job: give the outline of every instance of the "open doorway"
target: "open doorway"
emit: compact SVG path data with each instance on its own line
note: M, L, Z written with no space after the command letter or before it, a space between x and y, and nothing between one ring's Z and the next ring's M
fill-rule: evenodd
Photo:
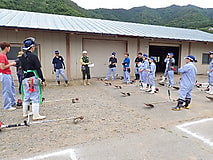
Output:
M168 53L172 52L174 54L175 62L175 68L178 68L179 56L180 47L162 46L158 46L150 45L149 48L149 56L153 56L154 57L156 61L156 65L157 67L156 72L164 72L165 70L166 64L165 66L164 60L166 57Z

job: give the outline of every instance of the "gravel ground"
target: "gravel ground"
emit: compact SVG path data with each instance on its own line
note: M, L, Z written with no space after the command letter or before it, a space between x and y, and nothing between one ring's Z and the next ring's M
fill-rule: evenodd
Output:
M0 159L19 159L32 156L38 154L53 151L64 148L69 148L75 145L99 141L110 138L119 137L123 137L129 134L140 133L142 135L143 131L158 128L166 129L166 127L174 123L179 123L193 119L197 119L201 117L208 117L212 116L212 112L209 112L212 103L206 100L203 92L195 88L193 92L195 98L193 104L196 106L203 107L195 104L201 100L208 106L203 110L192 110L192 112L182 112L183 117L180 117L180 112L174 112L169 109L177 103L166 103L152 109L144 107L144 103L168 100L167 92L168 88L156 85L160 88L160 93L154 95L150 95L147 93L141 93L138 86L137 88L134 84L128 85L122 84L122 81L118 80L114 81L112 85L106 86L103 81L94 78L92 81L92 85L86 86L82 86L81 81L71 81L71 85L67 87L62 86L58 86L53 82L49 82L43 93L46 102L40 107L40 114L47 116L46 120L84 116L84 120L80 121L75 125L72 120L67 120L38 124L33 124L29 127L23 127L4 129L0 132ZM18 109L15 111L5 111L0 107L0 119L4 124L23 123L22 110ZM177 90L171 89L172 97L177 98L178 94ZM125 97L121 96L121 92L130 92L131 96ZM78 98L80 99L79 103L72 103L72 98ZM201 81L207 78L204 76L199 76L197 80ZM115 89L114 85L121 85L123 89ZM177 82L180 76L175 76ZM2 95L1 98L1 106L2 106ZM196 99L197 95L200 99ZM16 97L19 98L20 94Z

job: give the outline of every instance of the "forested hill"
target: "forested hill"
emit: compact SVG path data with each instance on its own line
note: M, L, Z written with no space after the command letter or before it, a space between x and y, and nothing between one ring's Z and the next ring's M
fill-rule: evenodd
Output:
M69 0L0 0L0 8L12 9L17 10L37 12L46 13L66 15L95 18L122 21L149 24L166 26L186 28L198 29L206 31L213 33L213 31L210 31L209 28L213 28L213 8L201 8L194 6L190 5L181 7L181 6L172 5L172 6L164 8L160 8L154 9L143 6L144 7L136 7L128 10L122 9L103 9L87 10L78 6L77 4Z

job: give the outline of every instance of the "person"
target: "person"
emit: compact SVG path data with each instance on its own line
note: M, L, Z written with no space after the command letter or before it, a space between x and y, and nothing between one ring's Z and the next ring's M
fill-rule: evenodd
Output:
M147 90L150 94L154 94L155 92L155 82L154 81L156 69L156 64L154 63L155 61L154 57L150 57L149 60L149 64L147 69L146 70L147 74L148 72L148 78L149 84L151 88L151 93L149 88L148 90L147 88Z
M172 108L172 110L178 111L182 109L183 108L188 109L190 108L191 98L191 94L192 90L194 87L196 79L197 70L193 62L197 62L197 61L194 56L190 55L184 58L186 63L186 64L177 70L179 71L177 72L182 73L180 84L179 96L177 106ZM186 103L183 105L184 101Z
M139 89L143 90L146 90L147 84L147 74L146 69L148 68L149 64L149 62L147 58L148 58L147 54L143 54L142 59L143 57L143 60L140 66L139 70L141 83L142 83L142 87Z
M213 51L208 52L210 53L210 58L212 59L210 63L208 73L208 77L209 89L208 94L213 95Z
M88 55L88 52L87 51L83 51L83 54L81 58L80 57L80 61L82 65L81 70L82 70L83 78L83 85L85 86L86 85L90 85L89 80L91 78L90 75L90 68L88 66L89 62L90 63ZM85 83L85 78L86 80L85 76L87 76L87 80Z
M174 54L172 53L168 53L168 61L166 67L167 67L168 77L168 83L169 81L168 87L172 87L174 84L174 74L175 68L174 67L175 63L175 59L173 58Z
M58 85L60 85L60 81L59 74L62 76L65 82L66 87L68 84L68 82L64 72L65 68L64 60L62 56L59 55L59 51L57 49L55 52L55 56L52 61L53 66L54 68L54 72L56 72L56 78Z
M3 108L5 110L12 111L16 109L16 99L15 101L16 95L16 87L15 89L13 78L11 74L11 70L10 67L16 65L16 62L9 63L6 55L10 50L10 43L6 42L1 42L0 45L2 51L0 54L0 73L2 73L1 77L2 89L2 94L4 103Z
M17 64L16 62L16 68L17 74L19 85L19 94L21 94L21 88L23 77L23 70L21 66L20 57L22 56L23 52L22 50L18 52L18 55L16 60Z
M24 40L24 46L23 48L24 52L22 56L21 58L20 56L21 65L24 75L23 83L22 84L24 97L23 100L23 118L26 118L27 116L28 105L30 105L30 101L32 101L32 108L33 120L41 120L46 118L46 116L41 116L39 113L39 102L41 105L42 101L42 98L41 87L44 88L45 84L45 80L42 73L41 69L41 65L39 60L36 54L33 54L33 53L35 49L36 42L35 38L31 37L30 37Z
M135 80L139 80L140 78L139 68L142 61L143 61L142 54L143 53L139 52L135 60L135 78L136 76Z
M125 83L129 84L130 82L130 69L129 65L130 67L130 62L129 53L125 53L124 56L125 57L122 64L123 66L123 71L124 79L124 83Z
M113 72L112 79L113 80L115 80L116 69L117 59L115 56L117 55L115 54L117 53L113 52L111 57L109 59L109 68L107 76L106 75L105 81L109 81L108 80L111 74L111 72Z
M173 66L171 69L170 67L172 63L174 66L175 62L175 59L173 58L174 54L171 52L172 53L168 53L166 58L164 60L165 64L166 62L166 67L163 78L161 78L163 79L159 82L162 83L166 80L166 78L168 75L168 71L169 71L173 70ZM172 73L172 72L170 72L170 79L171 81Z

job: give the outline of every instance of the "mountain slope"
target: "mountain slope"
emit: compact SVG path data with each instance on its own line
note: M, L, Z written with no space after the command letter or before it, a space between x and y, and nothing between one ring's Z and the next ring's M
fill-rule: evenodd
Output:
M87 10L78 6L78 5L70 0L0 0L0 8L12 9L17 10L47 13L65 15L103 19L119 21L131 22L147 24L167 26L176 27L186 28L199 29L210 32L208 29L213 26L213 8L209 8L207 9L194 6L190 5L181 7L182 6L173 5L169 7L155 9L144 6L140 7L136 7L128 10L124 9L101 9Z

